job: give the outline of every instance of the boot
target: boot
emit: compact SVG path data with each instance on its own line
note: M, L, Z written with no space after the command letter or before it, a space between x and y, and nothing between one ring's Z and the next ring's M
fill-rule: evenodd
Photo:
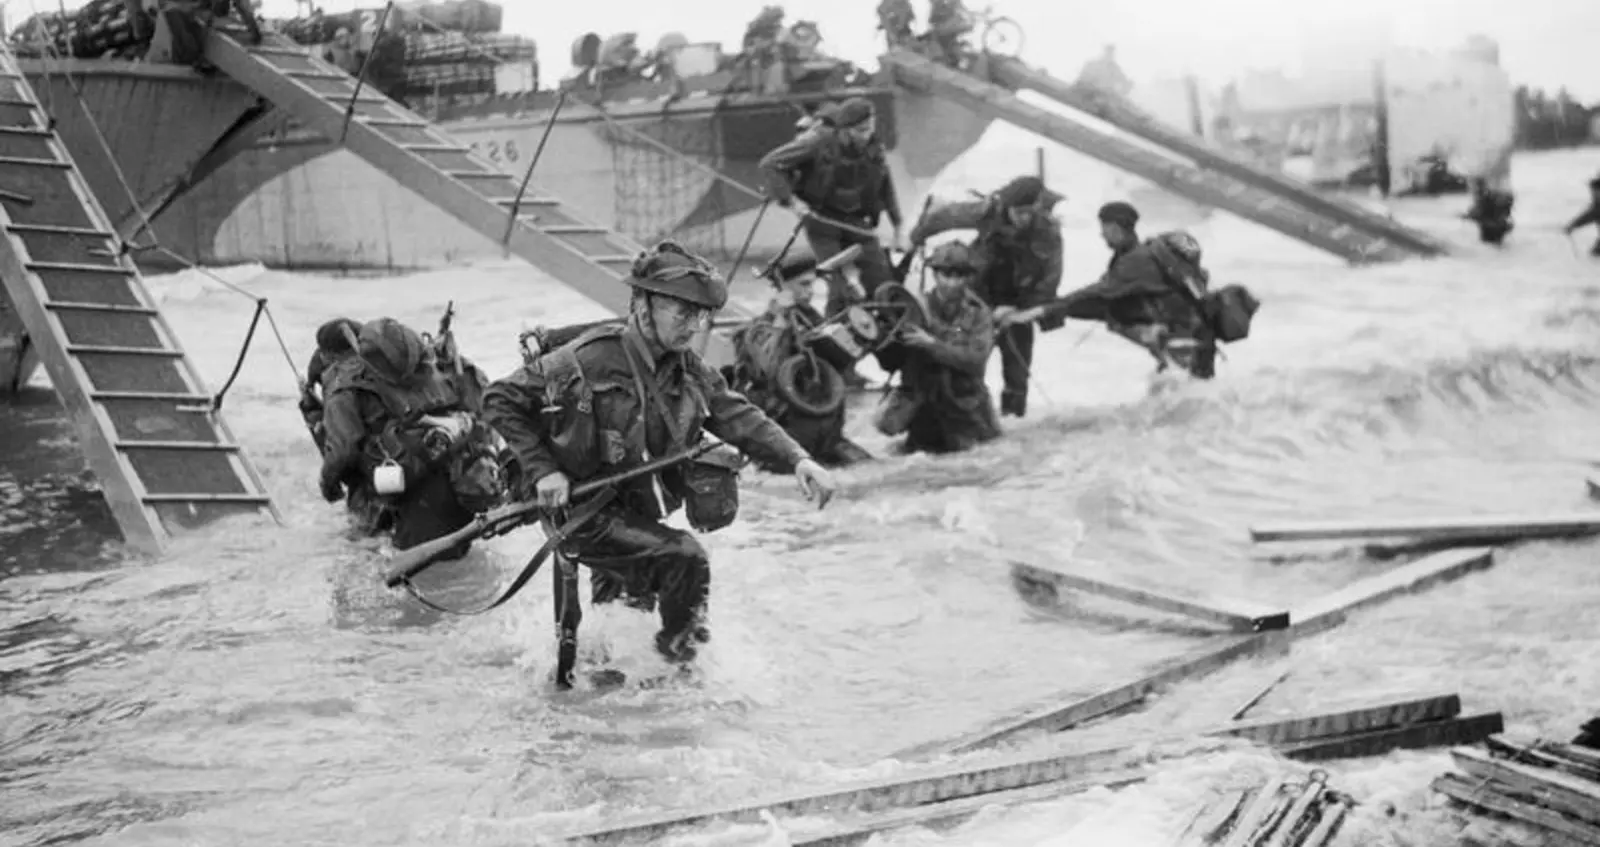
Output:
M1014 416L1020 418L1025 417L1026 409L1026 393L1002 391L1000 406L1001 416Z

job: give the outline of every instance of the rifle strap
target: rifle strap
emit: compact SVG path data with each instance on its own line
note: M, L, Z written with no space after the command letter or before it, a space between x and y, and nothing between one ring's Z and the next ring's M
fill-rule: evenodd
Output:
M400 584L422 605L439 612L461 616L472 616L484 614L497 608L512 599L539 571L547 559L556 552L569 535L597 516L603 508L615 498L616 492L614 488L608 487L597 492L595 496L573 509L565 522L555 529L530 559L523 569L498 598L478 609L455 609L429 600L416 588L408 577Z

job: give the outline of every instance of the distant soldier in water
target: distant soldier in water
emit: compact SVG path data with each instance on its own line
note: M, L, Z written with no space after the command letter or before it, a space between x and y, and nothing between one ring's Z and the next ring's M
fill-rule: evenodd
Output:
M1176 364L1202 380L1213 377L1218 340L1242 340L1258 304L1246 289L1232 285L1214 295L1209 292L1209 275L1200 264L1200 246L1188 233L1172 232L1141 242L1136 231L1138 213L1131 205L1121 201L1104 204L1099 213L1103 237L1113 252L1106 271L1099 281L1047 304L1018 313L1014 319L1029 321L1066 318L1104 322L1110 330L1149 351L1161 372Z
M906 435L903 452L949 453L966 450L999 437L1001 431L994 403L985 383L986 364L994 346L994 328L990 308L971 288L978 271L969 249L961 243L945 243L936 248L925 263L937 280L927 298L926 327L905 328L899 343L901 381L880 409L875 425L885 436Z
M973 290L994 309L1004 380L1000 406L1001 415L1025 416L1034 343L1034 328L1031 323L1010 321L1015 312L1048 303L1056 296L1062 274L1063 256L1060 222L1050 212L1063 196L1051 190L1037 176L1022 176L1010 181L987 198L951 204L930 211L909 235L913 247L933 236L953 229L974 229L978 233L973 245L980 270ZM1060 319L1051 319L1045 329L1058 328Z
M870 101L860 97L848 99L835 110L818 110L822 120L788 143L766 154L759 165L769 176L777 203L789 208L797 197L809 207L802 223L813 253L819 261L828 259L854 243L863 246L857 265L864 294L870 298L880 285L894 280L894 272L877 236L867 234L877 229L881 215L887 214L893 226L895 247L902 246L902 217L882 142L877 138L875 110ZM827 314L836 314L854 299L842 285L830 288Z
M1590 199L1590 205L1569 223L1565 230L1569 236L1578 229L1584 226L1594 224L1597 228L1597 239L1590 251L1591 256L1600 256L1600 175L1589 181Z
M1473 205L1464 217L1475 222L1479 230L1481 242L1499 246L1514 227L1512 216L1514 197L1510 191L1491 187L1487 179L1473 178Z
M379 532L392 525L396 548L408 549L466 526L478 512L494 506L504 494L500 472L503 443L481 419L482 374L474 367L440 370L435 353L418 333L389 317L362 326L355 358L336 366L324 404L326 442L320 478L321 493L330 502L346 499L363 532ZM468 550L464 543L444 556L456 559Z

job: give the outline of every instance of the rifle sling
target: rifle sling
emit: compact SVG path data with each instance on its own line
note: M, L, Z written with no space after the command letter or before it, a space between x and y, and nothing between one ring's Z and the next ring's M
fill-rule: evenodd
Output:
M613 487L605 487L592 498L572 510L568 519L551 534L534 554L522 570L499 597L486 605L476 609L461 609L451 608L427 599L408 578L400 583L421 604L436 611L459 616L472 616L484 614L497 608L512 599L538 572L546 560L555 553L568 536L598 515L600 511L614 499L616 492Z

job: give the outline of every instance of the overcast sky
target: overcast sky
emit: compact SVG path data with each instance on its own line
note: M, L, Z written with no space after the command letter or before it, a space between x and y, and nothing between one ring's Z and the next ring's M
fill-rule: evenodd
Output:
M1068 76L1105 43L1116 43L1120 61L1134 79L1191 72L1218 83L1252 67L1281 67L1293 73L1310 52L1356 56L1386 34L1397 44L1427 48L1448 48L1479 32L1500 42L1502 64L1516 82L1551 88L1565 85L1585 101L1600 101L1600 0L1217 0L1004 0L994 6L1028 30L1024 58ZM665 32L681 32L692 41L719 41L736 48L746 23L766 4L759 0L696 0L685 4L654 0L593 0L589 2L506 0L505 30L536 38L548 79L567 74L571 43L584 32L608 33L625 28L639 33L641 45L650 46ZM875 27L875 0L799 0L785 4L790 20L816 20L830 52L875 68L872 58L882 49ZM38 9L56 7L50 0L9 0L8 19L17 21ZM294 0L259 0L269 18L294 16ZM381 1L321 0L326 11L382 7ZM926 19L926 0L912 0L920 19ZM68 9L82 4L82 0L67 0Z

